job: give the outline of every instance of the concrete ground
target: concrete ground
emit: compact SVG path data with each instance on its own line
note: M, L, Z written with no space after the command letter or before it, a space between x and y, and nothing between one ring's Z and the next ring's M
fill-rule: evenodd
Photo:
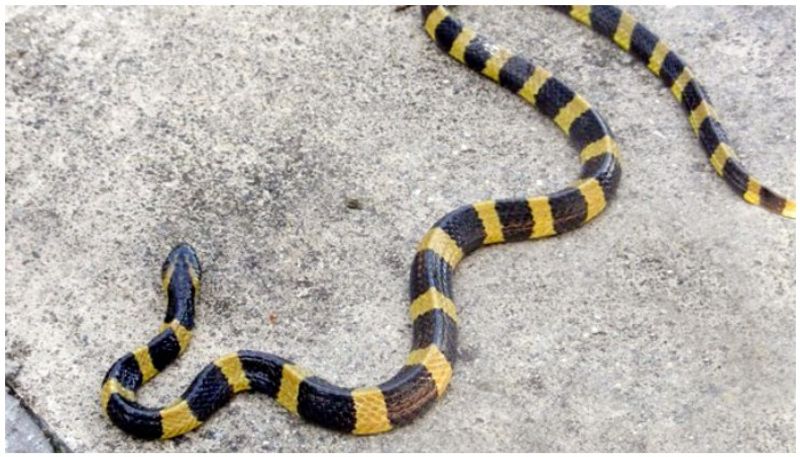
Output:
M481 32L539 62L585 96L604 114L621 143L625 172L617 199L595 223L562 237L483 249L462 263L454 283L461 319L460 358L450 390L434 409L405 428L370 438L346 436L303 423L262 395L241 395L196 431L170 442L142 442L120 432L101 414L98 397L101 378L114 360L153 335L166 308L159 290L159 267L172 245L185 240L196 246L206 269L194 340L186 356L142 390L142 403L155 406L171 402L206 362L238 347L275 351L340 384L379 383L399 368L410 346L411 330L406 312L407 272L417 241L435 220L461 203L554 191L578 176L576 154L552 124L519 100L440 53L421 30L417 11L394 12L393 8L227 8L15 7L6 9L6 363L17 367L5 380L68 450L87 451L795 451L795 223L744 203L712 172L680 106L646 69L607 40L543 7L459 8L456 13ZM765 183L795 195L795 10L791 7L633 7L633 13L671 43L703 80L746 166Z
M36 417L24 408L18 399L9 393L8 388L6 388L5 399L5 418L6 434L5 438L6 442L5 447L5 452L54 452L54 447L40 426L36 421Z

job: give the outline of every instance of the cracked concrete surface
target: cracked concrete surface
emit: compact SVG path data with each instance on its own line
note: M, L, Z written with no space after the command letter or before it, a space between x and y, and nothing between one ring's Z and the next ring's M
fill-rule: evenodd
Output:
M408 352L411 330L406 313L407 272L417 241L436 219L465 202L554 191L577 176L576 155L552 124L522 102L439 52L420 28L418 13L391 8L36 7L6 8L6 379L68 448L83 451L795 451L795 224L740 201L712 171L680 108L648 70L605 39L547 8L463 7L455 12L484 34L542 64L592 102L607 119L621 144L625 171L617 199L595 223L562 237L483 249L463 262L454 281L461 321L460 355L451 389L432 410L407 427L370 439L341 435L301 422L261 395L241 395L198 430L170 442L141 442L122 434L100 413L98 391L103 373L116 358L152 336L166 309L159 291L159 266L173 244L184 240L196 246L206 271L193 344L182 358L141 391L142 403L155 406L172 402L202 366L220 354L240 347L271 351L293 359L334 382L351 385L379 382L395 372ZM763 182L792 196L795 190L795 9L790 7L632 7L632 12L675 48L705 84L744 163Z
M54 449L47 437L36 421L33 415L24 408L18 399L9 393L8 388L6 388L5 399L5 421L6 437L5 452L53 452Z

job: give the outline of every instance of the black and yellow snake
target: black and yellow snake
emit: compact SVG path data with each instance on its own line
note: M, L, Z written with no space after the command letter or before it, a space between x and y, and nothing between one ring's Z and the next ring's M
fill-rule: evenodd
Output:
M451 285L453 271L462 258L483 245L557 235L577 228L600 214L614 194L621 174L617 145L608 126L588 102L542 68L490 42L462 24L442 7L422 7L423 27L440 48L459 61L525 99L558 125L580 152L581 170L579 179L567 188L545 196L480 202L458 208L444 216L423 236L412 264L410 279L410 313L413 324L413 348L400 372L380 385L353 389L336 386L288 360L262 352L243 350L221 357L203 369L177 401L166 407L152 410L135 401L135 391L159 373L187 349L191 337L195 301L200 290L201 268L195 251L185 243L174 248L163 265L162 277L169 304L161 331L154 339L113 363L102 383L101 404L111 421L126 432L142 438L173 438L197 427L239 392L252 391L268 394L289 411L324 427L356 434L377 434L412 421L430 407L447 390L456 356L457 316ZM705 91L687 66L666 44L627 13L615 7L561 6L556 8L607 37L638 58L667 85L688 112L689 121L717 173L748 202L794 219L795 202L775 194L749 175L737 159Z

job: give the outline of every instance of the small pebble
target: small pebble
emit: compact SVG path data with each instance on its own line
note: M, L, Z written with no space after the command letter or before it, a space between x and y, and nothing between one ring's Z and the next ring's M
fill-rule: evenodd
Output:
M346 201L346 207L349 209L359 210L363 208L362 204L361 203L358 199L352 198L348 198Z

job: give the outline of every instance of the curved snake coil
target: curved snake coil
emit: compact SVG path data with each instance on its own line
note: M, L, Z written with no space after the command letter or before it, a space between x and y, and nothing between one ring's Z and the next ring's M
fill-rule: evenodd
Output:
M252 391L267 394L292 413L327 428L357 434L381 433L407 423L427 410L449 385L456 356L457 318L451 284L452 273L462 258L483 245L551 236L578 228L599 214L614 194L621 175L617 146L607 125L587 101L539 66L491 43L462 24L441 7L422 7L424 28L442 50L526 100L558 125L580 152L581 170L578 180L566 188L546 196L480 202L458 208L437 221L420 242L410 270L410 315L413 322L413 348L398 373L380 385L353 389L336 386L288 360L267 353L243 350L223 356L204 368L175 403L157 410L137 404L134 393L186 350L194 324L194 306L200 289L201 265L192 247L183 243L172 250L162 268L163 287L168 297L168 310L158 336L117 360L105 375L101 392L101 407L114 424L130 434L146 439L173 438L197 427L239 392ZM690 71L666 45L625 12L613 7L557 7L633 53L667 84L689 112L689 119L716 171L749 202L793 218L795 202L778 196L747 175L737 160L703 90Z

